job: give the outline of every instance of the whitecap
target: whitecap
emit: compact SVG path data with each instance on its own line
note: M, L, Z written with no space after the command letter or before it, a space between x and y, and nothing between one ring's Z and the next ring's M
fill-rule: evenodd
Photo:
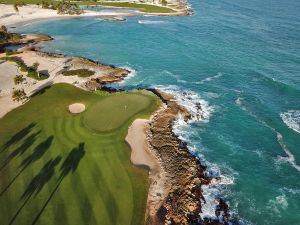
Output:
M157 20L138 20L138 23L141 24L160 24L165 23L165 21Z
M202 218L207 217L211 218L215 217L215 211L217 204L218 206L218 202L217 200L220 194L222 186L227 185L225 186L234 184L234 177L226 175L221 175L217 178L213 178L210 184L208 185L202 185L202 192L203 196L206 201L201 207L202 212L200 214Z
M300 110L289 110L286 112L280 113L280 116L285 124L291 129L298 133L300 133Z
M282 134L280 133L274 128L269 125L264 121L258 117L253 113L246 108L246 107L242 105L242 101L241 104L241 108L249 113L249 114L266 127L273 131L276 135L278 144L280 145L282 149L286 154L287 155L286 157L278 156L276 160L275 165L276 166L280 165L283 162L287 162L299 172L300 172L300 167L296 162L294 155L292 153L288 148L284 142ZM299 123L300 121L300 111L296 111L299 112ZM298 114L297 113L296 118L298 118ZM294 111L293 109L292 111Z
M192 117L190 121L185 121L181 114L177 115L177 117L173 125L173 132L177 135L179 139L190 143L190 137L198 134L194 134L195 131L190 127L191 123L196 122L208 122L211 116L215 110L215 107L211 106L206 100L202 99L200 95L192 91L187 90L181 91L178 87L174 85L166 86L156 86L155 88L159 89L166 93L173 95L175 97L175 101L180 105L184 107L191 113ZM221 170L216 164L212 164L206 161L203 155L197 150L195 145L191 146L187 145L189 150L199 161L202 166L207 166L207 170L205 172L207 176L212 178L211 184L207 185L202 185L203 196L206 202L202 204L201 208L202 210L201 217L204 218L204 217L215 218L215 210L218 204L217 200L220 195L222 191L224 186L230 185L234 184L234 176L225 175L221 174ZM228 169L231 171L231 168Z
M137 72L136 70L128 66L121 66L123 67L119 67L125 69L129 71L129 73L123 80L119 82L119 84L123 84L124 83L130 79L136 76Z
M175 101L180 105L184 107L190 112L192 117L190 121L188 122L193 122L197 121L208 122L211 115L214 111L214 108L211 106L209 104L206 100L202 99L201 96L196 93L192 91L182 91L176 86L166 86L168 87L157 86L158 88L159 89L165 92L174 96L175 97ZM184 123L181 119L180 123L182 124Z
M224 75L220 72L218 72L217 75L211 76L204 79L200 81L193 82L193 83L198 84L203 84L210 81L217 79L223 76Z
M267 203L267 208L275 213L279 216L280 215L280 211L285 210L288 208L288 202L286 197L285 194L281 194L281 195L275 197L275 199L273 199L269 200L268 205Z
M243 98L238 97L235 101L236 104L238 105L242 105L242 102Z
M284 150L287 155L286 157L278 156L279 161L280 160L283 160L289 163L299 172L300 172L300 166L296 163L294 155L292 154L283 141L283 139L282 135L278 132L277 133L277 138L278 142L283 150Z

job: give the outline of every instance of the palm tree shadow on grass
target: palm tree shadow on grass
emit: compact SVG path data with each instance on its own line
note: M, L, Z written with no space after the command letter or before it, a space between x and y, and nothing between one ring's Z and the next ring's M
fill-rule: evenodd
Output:
M82 160L85 154L84 145L84 143L80 143L77 148L73 148L64 161L60 168L60 174L57 180L55 188L53 190L38 214L33 221L32 224L33 225L37 222L43 212L58 189L65 177L71 173L73 174L77 169L81 160Z
M54 174L55 172L55 168L59 163L61 161L61 157L59 156L54 159L49 160L44 166L41 170L31 181L22 195L20 200L24 201L23 203L9 223L9 225L13 224L13 223L19 214L26 205L27 203L34 194L37 195L50 180Z
M7 149L9 147L14 144L15 144L21 140L30 133L30 131L37 125L34 123L32 123L30 124L26 127L21 130L15 134L1 147L0 152L1 153Z
M45 153L50 147L53 141L53 136L50 136L38 145L35 148L32 154L30 155L22 161L20 166L21 168L17 175L13 178L5 188L1 191L0 196L2 196L15 181L22 173L25 169L33 163L39 160Z
M22 195L20 199L23 203L9 223L9 225L13 224L19 214L26 205L33 195L36 196L51 179L55 172L55 168L61 160L60 155L54 159L49 160L41 170L31 181ZM36 223L50 201L59 187L61 183L67 175L76 171L80 162L85 154L84 147L84 143L80 143L77 147L72 149L64 161L60 168L60 174L56 182L56 185L38 214L33 221L32 224Z
M31 146L33 145L36 140L37 136L41 133L41 131L37 131L39 132L36 132L27 137L21 145L8 155L8 156L4 161L2 165L0 167L0 171L6 167L11 160L15 158L15 157L19 155L23 155L30 147Z

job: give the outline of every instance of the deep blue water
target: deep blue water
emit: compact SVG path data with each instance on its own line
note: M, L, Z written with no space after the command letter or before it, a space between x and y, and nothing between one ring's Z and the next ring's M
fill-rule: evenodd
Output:
M209 200L219 194L229 201L233 215L246 224L300 225L300 40L300 1L294 0L289 1L269 0L261 1L231 0L192 0L190 2L196 14L189 17L131 17L124 23L103 22L90 18L54 21L47 21L21 26L17 31L44 33L54 37L55 41L44 44L46 50L91 58L105 63L130 67L136 70L136 75L120 85L134 87L139 86L158 86L181 93L185 91L189 93L191 99L186 99L186 104L203 99L209 105L203 107L207 113L205 122L196 122L180 126L176 131L187 140L192 151L202 159L206 159L208 164L212 170L219 171L223 178L220 184L205 189L204 193ZM203 215L213 211L213 205L206 204Z

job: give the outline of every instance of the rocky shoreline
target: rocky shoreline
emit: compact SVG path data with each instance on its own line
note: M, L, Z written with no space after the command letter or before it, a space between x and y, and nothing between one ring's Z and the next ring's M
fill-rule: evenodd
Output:
M181 141L173 132L173 124L179 113L187 121L192 117L188 110L176 103L174 96L170 95L158 90L152 90L162 101L164 106L153 115L149 124L147 132L149 148L158 160L161 167L161 172L155 179L150 181L150 187L147 205L146 225L178 224L182 225L195 224L226 224L230 218L228 210L228 205L221 199L219 199L219 204L216 210L216 216L219 219L201 218L198 214L202 212L200 206L206 202L202 194L201 186L209 184L213 179L205 175L206 167L201 165L199 161L190 153L185 142Z
M102 64L86 58L66 56L62 54L49 53L41 51L39 47L26 45L28 44L34 44L43 41L48 41L53 40L51 37L42 35L23 35L22 41L12 42L7 44L7 46L19 46L21 47L17 50L12 51L12 54L6 55L4 47L0 50L0 69L5 71L5 75L0 80L1 84L0 89L0 118L13 109L25 103L29 98L42 89L55 83L68 83L85 90L92 91L103 88L108 83L117 82L121 81L130 74L130 70L114 67L116 66ZM38 80L28 76L28 71L24 71L20 66L30 68L35 64L39 65L36 72L43 75L43 79ZM12 94L16 89L23 90L26 96L22 101L13 101ZM14 78L17 74L23 77L21 84L14 84ZM26 46L20 45L21 43Z
M230 219L228 210L228 206L221 198L215 213L217 218L201 218L199 214L201 211L201 207L205 202L202 192L201 186L209 184L213 178L206 176L206 167L202 165L189 151L186 143L180 140L173 132L173 124L178 118L179 113L187 122L192 117L189 111L177 103L174 96L155 89L149 89L161 99L162 103L162 107L153 114L147 129L147 141L152 154L157 160L161 168L160 172L150 177L150 186L147 203L147 211L145 217L146 225L151 225L176 224L180 225L197 224L213 225L226 224ZM115 91L108 88L105 84L122 81L131 71L124 69L99 63L92 60L80 57L69 57L62 54L54 54L41 51L34 47L29 49L25 50L27 59L32 54L37 58L51 59L50 61L57 59L62 65L58 71L52 72L51 82L47 81L37 81L41 83L30 89L33 94L53 83L66 82L90 91L98 90ZM62 72L77 69L86 69L94 71L96 74L91 77L85 78L81 78L77 77L73 79L65 80L69 77L63 77ZM20 105L15 104L10 110ZM30 40L31 44L37 41ZM48 40L52 39L48 36Z

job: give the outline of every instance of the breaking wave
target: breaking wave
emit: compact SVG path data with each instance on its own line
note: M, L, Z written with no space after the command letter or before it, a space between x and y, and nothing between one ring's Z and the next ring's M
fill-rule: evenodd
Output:
M282 135L278 132L277 133L277 138L278 142L283 150L284 150L287 156L286 157L278 156L279 159L286 161L292 165L299 173L300 171L300 166L296 163L294 155L292 154L283 141L283 139Z
M165 21L155 20L138 20L138 23L141 24L158 24L167 23Z
M173 125L173 130L174 134L178 136L178 138L186 142L190 142L190 138L193 134L193 130L190 127L191 123L198 122L208 122L211 116L214 111L214 107L210 105L207 101L203 99L196 93L192 91L181 91L175 86L170 86L166 87L160 86L156 88L174 96L175 96L176 102L180 105L186 108L192 115L191 120L185 121L182 115L178 115L177 119ZM220 168L217 165L207 162L204 156L197 150L195 146L190 146L189 144L188 148L191 153L203 166L207 166L207 171L206 169L205 175L212 178L212 182L208 185L202 185L202 193L204 197L206 202L201 206L202 212L200 214L202 218L208 217L209 218L215 218L216 220L215 210L218 204L217 200L220 196L222 191L225 186L234 184L234 176L225 175L221 174Z
M119 67L125 69L131 72L123 79L123 80L119 82L119 84L123 84L124 83L130 79L136 76L137 72L136 70L128 66L122 66L124 67Z
M157 86L157 88L165 92L166 93L173 95L175 97L175 101L180 105L184 107L190 112L192 117L189 123L192 122L199 121L204 122L208 122L211 115L214 110L215 109L211 106L209 104L206 100L202 99L198 94L192 91L182 91L176 86L166 86L168 87L161 86ZM178 118L178 120L179 124L184 123L182 122L183 118Z
M218 72L217 75L211 76L204 79L200 81L194 82L192 83L199 84L203 84L210 81L217 79L223 76L224 75L220 72Z
M287 110L289 111L280 114L280 116L285 124L291 129L298 133L300 133L300 110Z
M277 161L278 162L287 162L299 172L300 172L300 167L296 162L294 155L292 153L288 148L284 142L282 134L278 132L275 128L271 127L271 126L261 119L256 115L250 111L243 105L242 98L239 98L235 101L239 100L237 104L238 105L242 108L241 109L247 112L254 118L266 127L270 129L272 132L276 133L277 141L281 148L286 154L286 156L285 157L281 156L278 156ZM299 115L300 116L299 111L296 111L297 112L297 116ZM287 112L293 111L294 113L295 111L291 110ZM300 121L300 117L299 117L295 117L298 118ZM284 116L287 117L287 115ZM290 118L290 113L289 116Z

